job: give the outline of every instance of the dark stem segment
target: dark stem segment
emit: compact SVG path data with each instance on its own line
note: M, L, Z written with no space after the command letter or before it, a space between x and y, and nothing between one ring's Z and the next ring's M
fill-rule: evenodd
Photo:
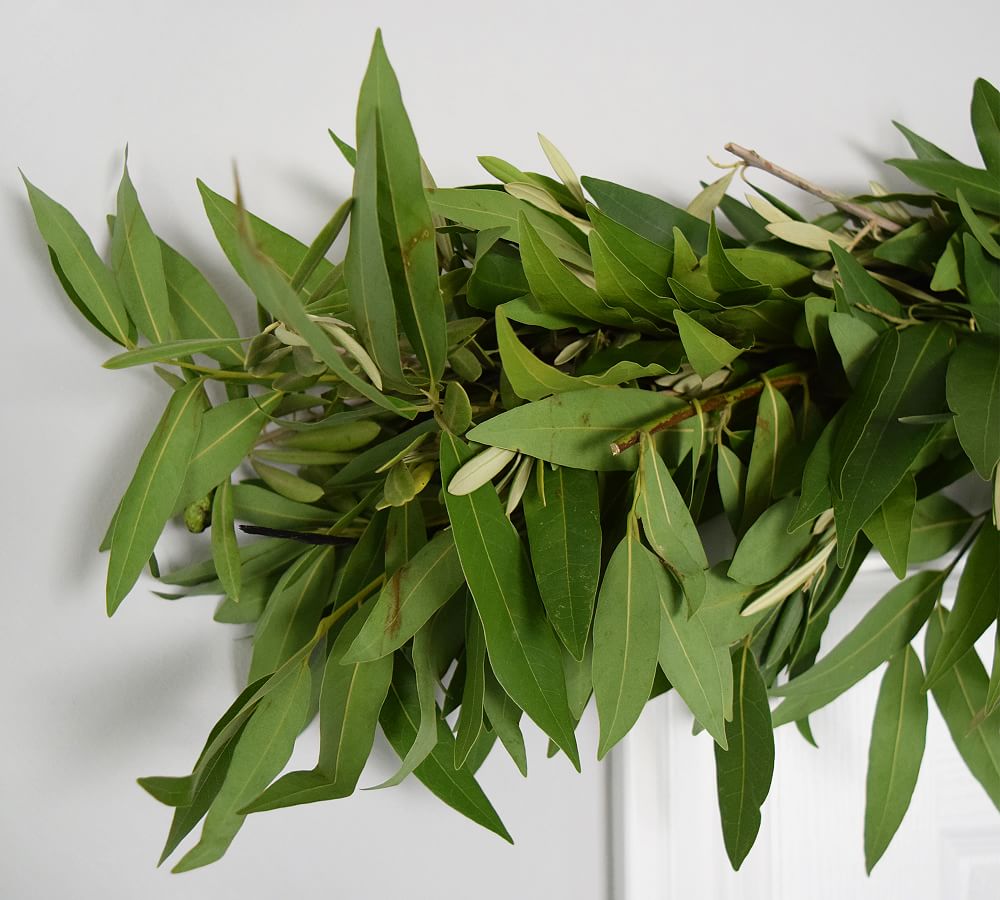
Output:
M616 440L610 445L612 454L617 455L638 443L643 433L656 434L698 414L698 409L694 403L683 409L679 410L659 421L646 426ZM706 413L734 405L746 399L759 395L764 390L764 381L750 383L734 390L719 394L698 402L701 412ZM805 373L793 373L769 379L771 385L776 389L781 389L805 384L808 377Z
M240 530L249 534L294 540L309 544L322 545L338 545L354 543L352 540L327 534L280 529L251 525L239 524Z
M812 183L790 171L769 161L756 152L734 143L727 143L724 149L743 160L748 166L762 170L796 187L828 202L857 219L868 222L890 233L895 233L903 229L901 225L876 213L862 205L852 202L848 198Z

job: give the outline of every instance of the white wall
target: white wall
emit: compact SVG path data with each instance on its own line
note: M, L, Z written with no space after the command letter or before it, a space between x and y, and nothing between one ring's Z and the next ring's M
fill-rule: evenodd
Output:
M972 80L979 73L1000 81L995 54L1000 12L991 0L963 3L961 18L927 2L766 3L487 3L171 2L36 0L5 5L0 34L0 176L6 438L2 443L4 599L0 705L0 897L265 898L290 887L347 898L415 897L605 897L608 891L604 772L592 761L578 778L563 761L545 761L541 740L532 740L532 778L524 783L502 759L488 765L483 781L519 842L514 849L479 831L413 785L251 819L222 864L178 878L153 869L169 815L131 782L136 775L183 772L236 687L234 630L210 623L211 601L160 602L142 585L110 623L103 616L103 562L95 546L163 403L163 391L149 374L100 370L111 350L62 298L33 227L15 167L70 207L94 235L102 236L127 140L132 174L154 226L235 298L243 295L216 251L193 184L197 175L225 192L235 156L251 206L293 232L309 238L349 188L349 173L324 135L328 125L350 136L356 94L375 25L382 25L425 156L441 184L480 179L475 155L490 152L531 168L545 164L533 134L543 129L582 171L684 199L713 171L703 159L730 139L752 146L832 188L860 187L869 176L899 183L877 160L904 150L888 120L898 118L961 155L974 156L966 115ZM306 739L294 763L309 763ZM383 749L374 768L389 765Z

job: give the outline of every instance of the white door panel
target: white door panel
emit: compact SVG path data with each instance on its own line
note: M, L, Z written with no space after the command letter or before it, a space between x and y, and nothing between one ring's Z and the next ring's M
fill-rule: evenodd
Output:
M883 667L810 719L819 750L807 744L792 724L777 730L774 783L762 813L761 834L739 873L733 873L725 855L716 800L714 758L709 735L691 736L691 715L673 692L652 703L614 758L615 796L619 803L616 840L616 896L628 900L702 900L821 900L825 898L860 900L995 900L1000 894L1000 815L959 757L944 723L931 699L925 756L911 806L897 834L870 878L865 875L863 847L865 784L870 731ZM823 644L824 652L849 629L895 581L890 572L869 559L835 615ZM944 589L948 605L954 590L954 577ZM982 644L992 647L992 629ZM922 657L922 634L915 644Z

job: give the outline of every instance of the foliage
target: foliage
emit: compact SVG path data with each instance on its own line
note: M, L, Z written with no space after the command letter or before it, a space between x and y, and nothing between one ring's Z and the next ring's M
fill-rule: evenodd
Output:
M920 768L930 690L973 774L1000 806L1000 652L988 672L974 649L1000 608L1000 542L994 510L966 512L940 492L973 471L999 491L1000 420L1000 94L983 80L976 83L972 121L986 168L968 166L904 128L917 159L891 162L929 193L832 195L833 209L813 221L754 185L745 205L729 194L739 162L683 208L599 178L580 178L550 141L541 141L556 178L483 157L497 184L437 190L424 165L379 36L358 103L356 149L334 138L354 172L353 196L308 246L256 217L202 184L201 195L220 246L256 300L260 331L242 337L226 304L193 265L154 235L126 169L113 222L109 265L65 209L28 182L29 198L60 282L81 314L122 349L106 367L154 366L172 393L107 532L109 615L133 589L171 518L212 534L207 558L161 576L169 596L222 595L217 620L256 624L248 686L217 724L188 776L142 778L141 785L175 811L164 858L204 819L200 840L175 867L184 871L219 859L250 813L352 794L380 728L403 762L386 787L412 774L450 806L507 840L509 835L474 774L490 752L507 752L526 773L522 712L579 768L575 729L593 694L600 723L600 757L627 734L652 696L674 689L715 742L723 836L735 868L753 846L772 776L775 726L794 721L809 736L809 716L887 662L873 726L864 849L869 870L883 853L905 812ZM828 622L872 544L901 580L836 647L819 649ZM321 748L314 769L281 774L298 733L318 714ZM945 579L971 546L950 612L940 603ZM698 527L712 520L730 537L704 547ZM326 256L344 226L350 235L343 263ZM930 620L924 665L910 644ZM921 567L962 545L943 565Z

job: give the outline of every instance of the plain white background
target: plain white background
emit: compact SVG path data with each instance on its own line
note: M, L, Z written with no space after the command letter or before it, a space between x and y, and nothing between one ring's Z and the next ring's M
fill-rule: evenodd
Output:
M70 208L102 246L125 145L143 205L158 232L197 262L227 296L250 307L216 249L193 182L197 176L226 192L235 157L251 207L302 238L310 238L349 189L350 174L326 136L327 126L351 136L355 98L375 26L381 24L424 155L442 185L481 179L475 155L495 153L529 169L545 165L533 134L544 130L581 172L634 185L683 203L713 171L704 158L734 139L834 188L861 189L869 177L900 184L879 160L905 151L889 120L897 118L963 157L976 158L966 110L974 76L1000 80L996 54L1000 10L994 2L772 3L502 3L175 2L154 5L116 0L5 4L0 44L0 243L4 336L1 365L6 417L2 447L3 651L0 655L0 896L17 900L57 897L264 898L295 889L357 900L403 894L414 898L607 897L609 880L605 773L594 761L590 726L582 743L591 760L578 778L563 760L545 761L542 741L530 734L531 778L525 783L502 758L488 764L483 781L519 844L513 849L474 828L414 785L251 819L222 864L176 878L154 868L169 814L134 785L136 775L184 772L237 687L240 632L211 622L212 600L159 601L142 584L110 623L103 614L103 563L95 547L163 404L163 390L151 374L101 370L112 350L62 298L33 227L15 167ZM383 747L367 784L391 763ZM308 736L293 763L309 764ZM189 542L172 546L167 556L179 561Z

